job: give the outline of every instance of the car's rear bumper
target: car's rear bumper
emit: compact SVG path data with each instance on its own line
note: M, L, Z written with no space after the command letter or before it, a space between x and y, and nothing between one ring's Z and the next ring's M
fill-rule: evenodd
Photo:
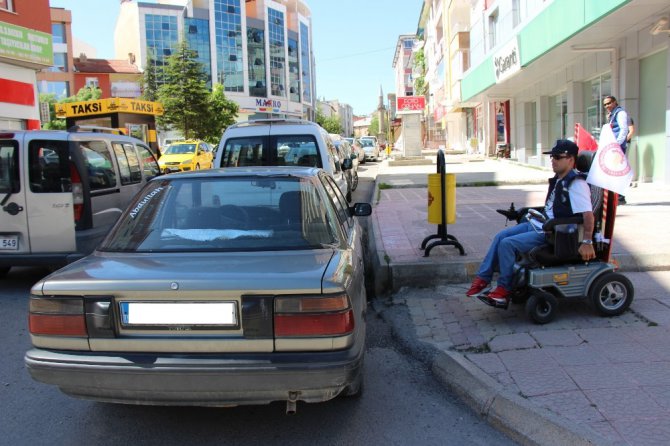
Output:
M356 379L362 368L365 342L358 342L351 349L334 352L273 353L262 355L172 355L85 353L31 349L25 354L25 363L34 380L57 386L65 393L76 397L116 403L168 405L227 406L250 404L260 404L289 400L289 392L297 392L297 400L308 402L326 401L336 396Z

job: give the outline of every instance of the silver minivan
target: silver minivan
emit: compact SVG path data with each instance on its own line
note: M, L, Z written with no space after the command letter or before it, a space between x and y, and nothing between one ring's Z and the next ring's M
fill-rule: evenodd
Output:
M0 130L0 277L4 276L11 267L40 265L58 267L76 260L91 252L107 233L129 202L146 181L160 173L156 157L147 144L137 139L120 134L88 129L74 128L69 131L50 131Z

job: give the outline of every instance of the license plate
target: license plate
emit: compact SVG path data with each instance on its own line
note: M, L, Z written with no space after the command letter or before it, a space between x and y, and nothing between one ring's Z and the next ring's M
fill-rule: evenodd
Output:
M204 326L237 326L237 306L235 302L199 302L177 303L155 302L120 302L122 324L130 326L164 326L179 325Z
M18 250L18 236L3 236L1 237L0 238L0 250Z

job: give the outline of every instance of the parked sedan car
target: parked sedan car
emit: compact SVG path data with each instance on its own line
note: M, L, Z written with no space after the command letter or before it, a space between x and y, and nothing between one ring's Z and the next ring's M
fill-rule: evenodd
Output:
M158 161L162 172L167 173L195 170L206 169L213 167L213 161L214 157L212 148L205 141L192 140L174 142L166 147Z
M156 178L141 191L94 253L40 280L30 291L29 326L33 347L24 355L27 368L34 380L57 386L67 395L107 402L138 404L223 406L287 401L287 411L295 411L296 401L322 402L340 395L356 395L361 388L364 353L366 300L361 226L356 217L371 215L371 206L365 202L349 207L331 176L320 169L308 167L248 167L173 174Z
M352 168L350 169L344 170L347 183L347 192L345 196L348 202L352 202L352 192L356 190L358 183L358 167L359 163L357 154L353 152L351 145L344 139L342 139L333 141L338 153L340 160L348 159L352 159Z
M368 160L377 161L379 157L379 147L376 143L376 141L371 138L362 138L364 137L358 139L359 144L361 145L365 153L365 159Z
M364 164L365 162L365 153L363 149L356 139L357 138L349 137L343 138L348 141L352 147L352 150L357 154L358 158L359 164Z

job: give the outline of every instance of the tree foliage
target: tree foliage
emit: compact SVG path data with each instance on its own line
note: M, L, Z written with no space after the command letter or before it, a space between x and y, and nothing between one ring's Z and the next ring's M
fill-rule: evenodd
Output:
M423 47L415 53L413 65L416 73L414 79L414 88L416 96L425 96L427 93L427 85L425 80L426 66L425 56Z
M338 117L334 116L326 117L317 106L316 113L316 122L328 132L328 133L339 134L343 131L341 124Z
M55 108L55 104L69 103L99 99L102 94L102 90L96 87L87 86L82 88L74 95L57 101L56 95L51 93L47 94L43 93L39 95L39 101L49 103L49 108L50 118L49 122L41 124L43 129L56 130L64 130L66 127L66 123L65 119L60 119L56 117Z
M158 74L161 84L157 90L157 100L163 104L164 114L157 117L157 123L160 127L173 129L178 131L187 139L200 139L216 142L220 137L224 129L234 121L238 111L237 105L225 98L223 87L215 85L214 90L210 92L207 86L207 77L201 63L196 60L196 53L188 47L188 43L183 39L171 56L167 58L166 64Z
M158 100L158 88L160 76L159 69L156 65L152 55L148 53L145 69L140 78L140 84L142 88L142 92L141 99L154 102Z
M368 134L372 136L377 136L379 132L379 118L377 114L374 114L371 120L371 122L368 128Z

